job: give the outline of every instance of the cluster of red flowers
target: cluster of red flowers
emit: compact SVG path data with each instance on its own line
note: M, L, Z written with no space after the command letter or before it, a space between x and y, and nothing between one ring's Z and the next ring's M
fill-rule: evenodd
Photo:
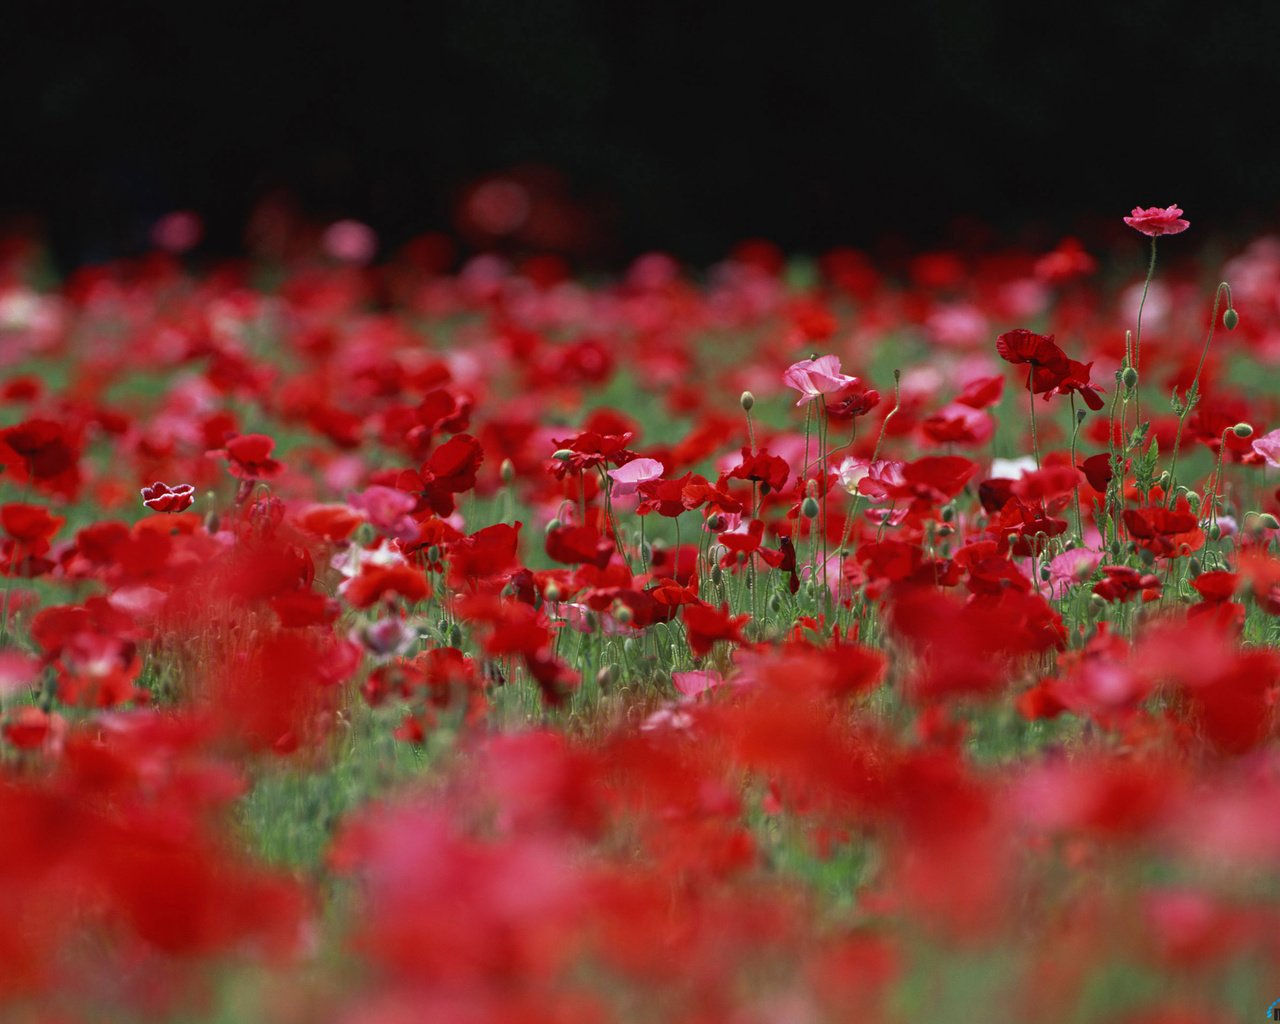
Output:
M1179 980L1181 1020L1218 1020L1192 998L1277 953L1275 704L1280 696L1280 497L1265 477L1280 457L1280 401L1228 366L1275 364L1280 330L1280 245L1257 242L1227 266L1229 346L1213 345L1195 275L1096 281L1098 261L1071 238L1049 253L928 252L887 270L851 250L827 254L816 276L788 275L772 246L746 244L697 285L668 256L644 256L617 283L586 287L559 265L478 257L449 274L417 244L380 266L367 228L342 222L318 250L278 267L269 295L236 266L194 278L169 254L77 272L55 293L26 288L19 249L0 268L0 583L0 908L0 1005L21 1019L192 1018L216 1001L210 966L243 973L264 955L274 964L254 1019L365 1022L897 1020L941 957L988 958L992 991L1020 1019L1083 1020L1101 979L1127 968ZM314 833L312 859L292 874L269 868L267 833L293 814ZM1135 210L1124 222L1154 239L1189 226L1174 207ZM1145 405L1125 322L1145 301ZM1144 989L1117 1021L1169 1007ZM275 786L299 797L254 821ZM125 387L142 370L163 388Z

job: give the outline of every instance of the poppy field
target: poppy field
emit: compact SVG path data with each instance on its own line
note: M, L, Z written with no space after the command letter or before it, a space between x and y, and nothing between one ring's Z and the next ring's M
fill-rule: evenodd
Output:
M887 266L851 249L800 261L755 241L699 274L653 253L610 280L576 275L557 257L456 259L432 236L375 259L372 232L353 221L298 235L267 258L198 268L181 257L188 221L169 220L153 254L51 277L28 244L0 249L0 1018L17 1022L825 1024L930 1020L1210 1024L1263 1018L1280 991L1280 649L1280 240L1198 248L1184 211L1169 205L1118 215L1110 244L919 252Z

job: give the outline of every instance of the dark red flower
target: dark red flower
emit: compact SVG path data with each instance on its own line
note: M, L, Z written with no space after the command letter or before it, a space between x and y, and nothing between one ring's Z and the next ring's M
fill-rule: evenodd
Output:
M158 481L141 489L144 505L152 510L165 513L179 513L190 507L194 501L194 487L189 484L179 484L172 487L164 483Z

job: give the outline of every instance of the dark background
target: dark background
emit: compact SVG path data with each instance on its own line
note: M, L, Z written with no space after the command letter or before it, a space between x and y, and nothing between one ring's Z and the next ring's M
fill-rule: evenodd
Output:
M586 226L561 245L582 265L614 265L640 251L661 247L695 263L714 259L743 237L764 236L791 250L816 251L834 244L931 244L990 223L1001 238L1045 239L1065 230L1098 231L1134 206L1181 204L1195 227L1263 231L1277 223L1280 144L1273 111L1280 94L1280 5L1149 2L1092 5L900 0L833 11L812 3L774 3L761 12L731 2L579 0L329 3L35 0L9 6L0 24L0 85L3 89L0 217L48 233L63 266L138 250L153 219L177 207L193 208L207 220L206 253L236 253L249 212L263 196L289 194L299 210L322 220L351 216L368 221L389 248L425 230L455 230L467 184L496 173L531 174Z

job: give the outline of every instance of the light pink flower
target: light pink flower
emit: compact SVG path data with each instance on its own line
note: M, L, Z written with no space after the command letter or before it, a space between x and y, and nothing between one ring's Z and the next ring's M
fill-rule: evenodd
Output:
M1268 465L1274 468L1280 468L1280 429L1276 429L1253 440L1252 445L1253 451L1263 458Z
M672 672L672 679L675 689L681 694L687 697L692 697L724 684L724 679L717 673L710 670L693 670L682 672Z
M664 471L664 466L660 461L649 458L636 458L618 468L608 471L608 476L614 481L613 496L622 497L636 493L639 484L659 479Z
M1176 234L1186 230L1190 226L1187 220L1181 219L1183 210L1174 204L1162 209L1157 207L1143 209L1135 206L1130 216L1125 217L1124 221L1127 225L1144 234L1153 237L1168 234Z
M416 505L416 497L403 491L382 485L372 485L362 492L350 494L347 499L350 506L365 513L369 520L379 531L398 540L407 541L415 540L420 532L417 524L409 515Z
M375 232L367 225L355 220L348 219L333 223L324 232L322 243L325 253L333 259L345 263L361 265L368 263L376 253L378 242Z
M822 395L838 392L848 384L856 382L858 378L840 373L840 360L834 355L826 355L815 359L801 360L791 365L784 373L784 383L800 392L801 398L796 402L797 406L805 404Z

